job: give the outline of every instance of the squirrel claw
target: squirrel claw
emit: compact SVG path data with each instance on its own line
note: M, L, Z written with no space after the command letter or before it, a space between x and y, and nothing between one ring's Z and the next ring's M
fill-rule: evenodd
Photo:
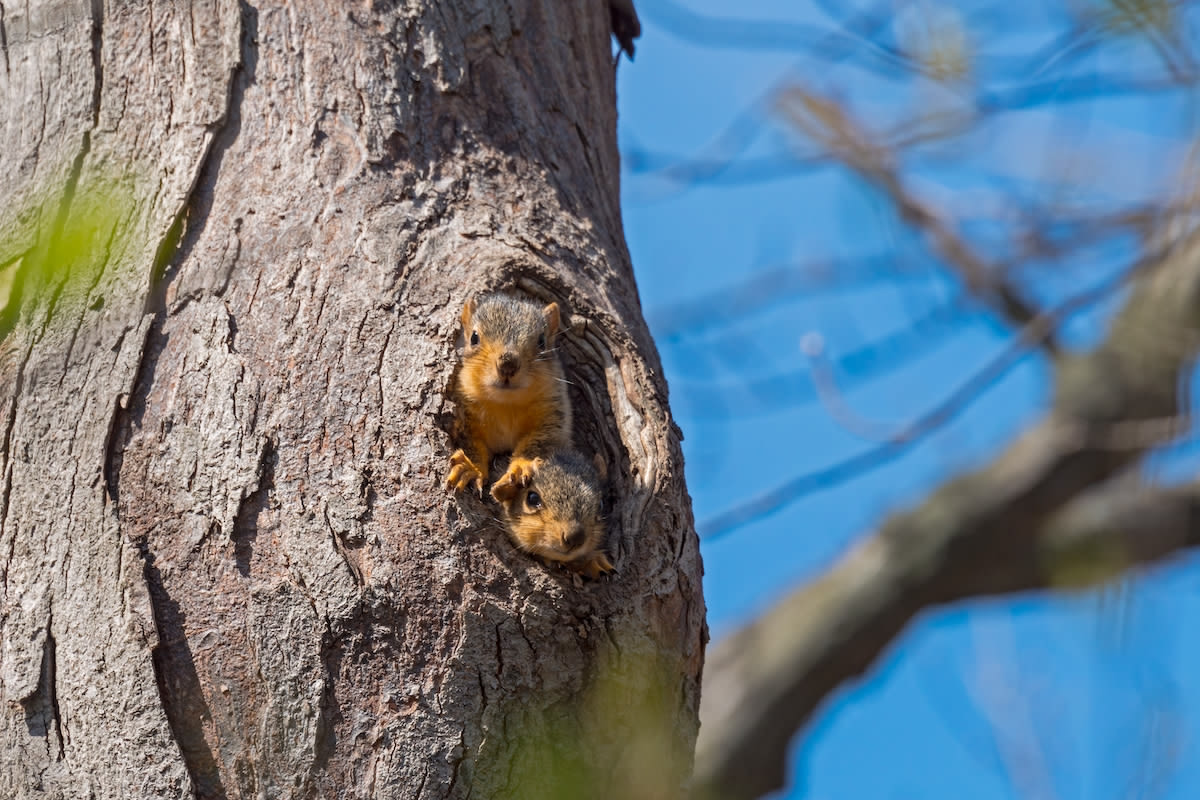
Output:
M511 485L525 487L529 486L542 464L542 460L513 457L506 472L497 483L504 486Z
M451 468L446 480L447 489L461 491L473 486L481 498L483 493L483 476L479 470L466 455L464 451L460 449L450 457Z
M603 575L609 574L616 571L604 552L597 551L589 556L584 560L573 565L576 571L584 575L593 580L597 579Z

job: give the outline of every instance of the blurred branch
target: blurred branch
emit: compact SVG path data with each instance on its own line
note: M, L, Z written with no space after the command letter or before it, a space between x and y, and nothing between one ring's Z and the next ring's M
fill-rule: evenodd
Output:
M975 108L981 113L1017 110L1046 105L1096 99L1104 97L1142 96L1181 89L1195 81L1195 76L1183 78L1153 76L1137 78L1121 73L1105 73L1067 78L1058 78L1021 84L1006 88L980 91L974 99Z
M669 0L643 2L643 16L671 35L709 48L744 50L798 52L829 63L839 63L855 55L855 64L893 81L920 70L920 66L883 40L883 36L889 29L893 14L890 4L881 3L879 8L848 17L839 9L833 14L840 28L832 30L813 25L779 20L749 20L703 15Z
M1084 495L1048 520L1042 529L1038 557L1050 586L1083 587L1116 577L1129 567L1160 561L1182 549L1200 544L1200 483L1164 488L1149 488L1137 481L1118 481Z
M748 120L752 112L748 111L717 138L717 144L707 149L721 151L721 155L684 157L670 153L649 151L633 145L625 147L621 165L634 177L649 177L677 184L682 190L702 186L740 186L793 178L837 163L834 156L825 150L803 153L790 153L741 159L740 154L748 147L758 132L748 130ZM924 144L948 139L960 133L976 120L976 116L960 111L926 115L917 120L904 122L884 138L887 146L896 151ZM756 123L759 130L767 128L761 120Z
M1179 210L1165 205L1132 206L1111 212L1089 213L1038 203L1023 210L1023 229L1014 235L1019 242L1018 260L1023 261L1061 259L1084 248L1131 235L1144 242L1168 219L1177 215Z
M886 464L916 442L951 420L1021 359L1030 347L1035 346L1072 315L1110 295L1125 282L1144 268L1144 264L1077 295L1035 318L995 356L965 380L939 403L902 428L889 440L831 465L795 478L717 516L697 526L703 540L711 540L778 511L809 493L832 486ZM1114 449L1107 434L1102 444L1108 449Z
M838 387L833 371L822 353L823 341L818 334L809 334L802 347L809 360L817 395L834 421L849 433L869 441L896 442L907 439L909 429L896 430L896 426L868 419L857 412L849 403ZM1103 428L1089 432L1088 439L1098 448L1105 447L1116 450L1145 449L1182 437L1192 428L1191 414L1183 413L1162 419L1132 420L1111 423Z
M705 149L710 155L685 159L652 152L633 144L625 148L622 160L622 168L638 175L653 174L691 187L724 173L736 163L737 156L751 146L764 129L766 97L771 95L769 91L739 112Z
M694 781L695 797L750 800L783 785L788 743L795 732L838 685L864 671L917 613L924 609L967 597L1060 587L1072 570L1114 553L1121 557L1104 561L1108 574L1200 544L1200 492L1194 486L1118 502L1101 484L1136 462L1145 450L1095 446L1090 435L1118 423L1171 418L1180 413L1177 387L1200 347L1200 235L1193 236L1158 261L1145 262L1131 297L1113 323L1106 341L1090 354L1059 363L1055 403L1047 417L986 468L947 482L914 510L894 516L819 577L713 648L707 662ZM1096 502L1110 504L1103 514L1094 511ZM1095 486L1098 493L1070 505Z
M692 336L733 322L791 300L810 296L815 292L841 290L871 284L880 284L906 275L925 280L929 274L904 265L904 260L891 251L846 260L822 259L796 265L776 267L759 272L728 286L690 300L656 308L648 312L649 320L657 338L673 339L685 335Z
M847 4L820 0L817 4L833 23L834 29L783 20L750 20L699 14L671 0L644 2L643 15L669 35L709 48L765 52L796 52L828 64L850 63L893 83L917 74L969 98L966 87L937 70L889 40L897 15L905 4L882 3L859 13L847 13ZM999 90L977 92L972 103L979 111L998 111L1098 97L1171 90L1197 81L1194 59L1183 36L1175 35L1162 23L1142 23L1137 31L1159 54L1168 76L1132 79L1121 73L1085 76L1053 74L1055 68L1061 70L1101 46L1112 32L1112 21L1098 17L1077 22L1034 55L1016 58L1004 56L980 59L980 65L987 73L1011 76L1015 85ZM1048 75L1044 81L1026 82L1027 76Z
M684 159L668 154L650 152L631 147L625 149L622 158L623 165L632 176L649 176L677 184L684 188L699 186L738 186L790 179L807 173L830 162L829 156L797 157L792 154L754 158L721 157Z
M1038 734L1043 728L1035 723L1028 692L1018 688L1016 676L1019 670L1011 630L995 631L989 636L984 636L976 619L971 627L975 645L975 678L973 687L977 706L989 723L993 744L1015 795L1028 800L1040 798L1055 800L1057 795L1049 757L1042 749Z
M893 203L902 219L923 233L940 258L958 271L968 288L1017 326L1029 325L1039 314L1004 277L1005 270L999 265L990 264L954 229L953 224L920 200L905 187L893 165L895 158L892 152L875 144L866 130L854 123L840 104L795 86L780 95L778 106L796 128L823 144L849 167L880 188ZM1058 353L1051 330L1040 340L1052 354Z
M842 381L846 388L856 387L903 369L918 357L949 340L933 334L952 333L970 319L967 309L950 304L941 304L931 308L902 327L865 343L831 359L831 369L846 376ZM819 397L810 369L797 369L756 378L750 378L732 385L698 384L694 382L673 382L691 409L687 415L693 418L731 418L731 408L736 408L735 418L741 418L770 413L816 401ZM725 396L727 401L713 400Z
M1052 41L1029 57L1023 55L1018 57L1005 59L996 64L1003 73L1035 77L1049 72L1054 68L1070 65L1088 54L1102 44L1104 40L1096 26L1077 22L1055 37Z
M819 399L833 420L844 429L860 438L871 441L894 441L897 437L894 425L874 421L863 416L854 409L839 389L834 371L824 353L824 338L818 333L807 334L802 343L802 350L808 359L813 382Z

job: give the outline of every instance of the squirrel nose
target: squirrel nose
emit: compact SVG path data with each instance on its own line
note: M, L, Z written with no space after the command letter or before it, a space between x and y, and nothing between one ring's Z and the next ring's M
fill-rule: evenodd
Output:
M519 359L514 353L505 351L499 358L497 368L500 375L504 378L511 378L516 374L519 368Z
M569 550L573 549L582 544L585 538L585 532L582 526L577 525L563 536L563 544Z

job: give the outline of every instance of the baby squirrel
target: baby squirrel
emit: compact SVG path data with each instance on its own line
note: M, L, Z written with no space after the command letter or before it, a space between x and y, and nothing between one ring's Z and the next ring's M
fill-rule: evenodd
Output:
M570 446L572 416L562 368L553 345L560 326L560 313L556 302L541 308L535 303L499 293L469 300L460 315L466 342L455 394L466 446L452 454L446 486L459 491L473 485L481 497L493 454L512 452L507 471L497 483L528 485L538 464L534 460Z
M509 536L520 549L548 561L561 562L568 568L594 579L614 569L603 549L605 528L601 515L600 476L582 456L572 450L561 450L540 461L527 487L514 482L497 481L490 492L501 506ZM597 459L597 466L603 474L603 462Z

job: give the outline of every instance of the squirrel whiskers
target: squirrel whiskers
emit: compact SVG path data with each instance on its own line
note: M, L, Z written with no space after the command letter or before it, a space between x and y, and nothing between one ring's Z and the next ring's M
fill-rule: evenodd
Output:
M459 414L459 435L466 445L451 456L446 486L457 491L472 487L482 496L492 456L511 452L507 470L492 484L491 495L501 505L503 522L509 536L521 550L594 578L614 569L602 549L607 535L601 513L600 479L596 470L570 448L572 417L565 376L553 342L561 326L559 307L554 303L544 306L500 293L467 301L461 317L465 342L455 393Z
M501 506L509 538L521 549L546 561L561 563L568 568L592 578L612 571L613 567L603 549L606 531L601 512L600 475L583 457L574 451L562 450L539 462L529 484L524 486L511 482L497 481L490 492Z
M502 480L527 484L537 466L533 460L569 446L572 418L564 374L553 345L560 326L560 312L555 302L541 308L535 303L500 294L470 299L461 314L465 344L456 389L463 438L467 445L452 455L446 486L459 491L471 486L481 495L492 455L511 451L512 459Z

